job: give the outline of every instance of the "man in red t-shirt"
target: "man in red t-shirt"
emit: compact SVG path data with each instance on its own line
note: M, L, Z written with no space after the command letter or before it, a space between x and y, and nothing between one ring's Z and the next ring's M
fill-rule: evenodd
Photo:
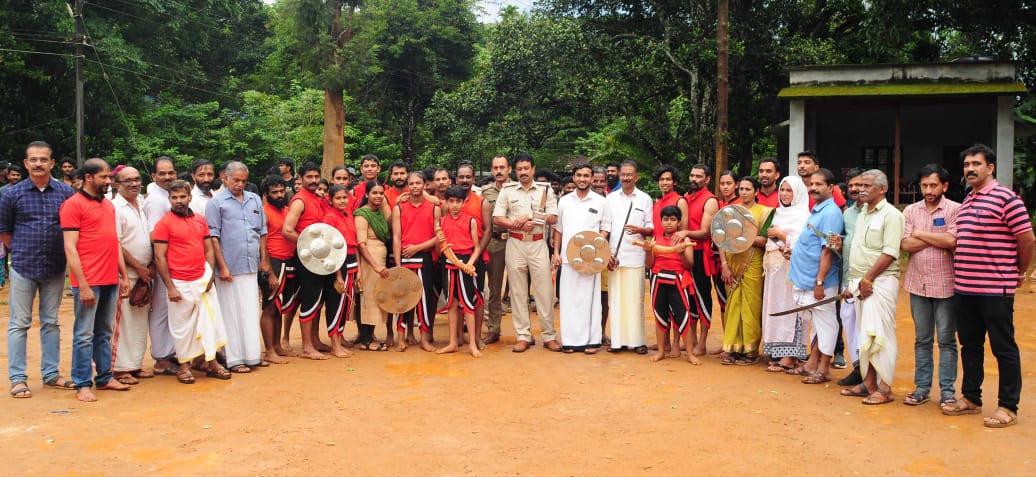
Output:
M168 323L174 342L177 357L180 361L177 380L185 384L193 384L195 379L192 373L190 360L194 358L194 368L201 369L201 360L206 361L206 376L227 380L231 378L231 373L216 361L216 351L228 341L214 285L215 258L207 223L204 217L190 210L191 193L189 183L177 179L168 188L171 211L159 220L152 234L155 261L159 274L167 289L168 311Z
M489 244L492 238L492 224L490 207L487 200L472 190L474 182L474 169L472 164L468 162L462 162L458 167L456 173L456 183L467 191L467 197L462 210L475 218L479 231L479 247L482 251L480 260L475 262L476 274L476 283L478 290L485 290L487 265L490 259L488 249ZM479 301L475 311L475 327L474 336L481 338L481 332L484 318L485 301Z
M117 232L114 206L105 196L111 183L109 166L101 158L87 160L76 173L83 185L79 192L65 201L60 208L60 221L63 232L65 253L70 273L75 306L72 370L72 378L75 383L78 399L86 403L98 400L91 390L93 383L100 389L126 391L130 386L113 379L111 343L119 294L128 297L129 285ZM93 376L93 363L96 363L97 377Z
M290 346L280 341L282 323L286 323L288 329L298 307L299 282L295 269L295 245L286 239L281 234L288 205L286 185L281 177L269 176L260 184L260 191L264 200L264 212L267 222L267 253L273 273L259 273L258 280L262 296L262 310L260 325L265 351L264 360L276 364L284 364L289 362L282 357L290 355Z

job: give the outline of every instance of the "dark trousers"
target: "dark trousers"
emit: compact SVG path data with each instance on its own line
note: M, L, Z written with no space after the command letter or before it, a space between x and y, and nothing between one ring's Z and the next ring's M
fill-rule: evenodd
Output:
M961 389L964 397L976 405L982 406L981 394L984 377L984 349L986 334L988 333L991 350L997 361L999 375L998 398L998 405L1016 413L1022 384L1019 351L1014 336L1013 313L1014 296L982 296L956 295L958 318L957 325L958 339L960 344L963 375Z
M691 319L696 320L701 319L706 326L711 326L713 305L712 298L711 278L706 274L704 262L704 251L700 250L694 250L694 264L691 271L694 283L696 306L692 307L691 312Z

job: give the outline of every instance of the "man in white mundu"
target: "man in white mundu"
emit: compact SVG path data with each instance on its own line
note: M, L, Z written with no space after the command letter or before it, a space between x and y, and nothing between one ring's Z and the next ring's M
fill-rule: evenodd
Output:
M555 247L552 259L553 266L560 267L559 277L560 289L568 291L560 301L560 318L562 350L566 353L582 352L595 355L601 347L602 329L599 325L601 318L601 273L578 273L569 262L565 252L573 236L584 231L600 232L605 202L604 197L590 190L593 172L591 166L583 162L573 166L572 177L577 190L561 198L558 203L558 220L553 229L553 242L560 245Z
M207 223L204 217L189 210L189 203L191 199L189 185L184 181L176 180L168 188L171 211L156 224L153 234L154 258L159 273L167 288L168 310L168 326L174 342L176 355L180 363L177 378L181 383L191 384L195 381L190 365L192 359L207 361L206 375L220 379L230 379L230 373L215 360L218 348L227 344L227 337L213 281L215 260ZM201 368L201 363L195 363L196 368Z
M645 250L632 244L634 240L642 240L653 233L652 212L653 202L647 194L636 188L638 173L637 164L627 160L620 167L619 177L621 188L613 191L606 198L604 216L601 226L603 232L609 239L613 257L610 265L609 288L609 307L611 315L611 343L609 351L615 352L625 348L633 349L639 354L647 354L644 323Z

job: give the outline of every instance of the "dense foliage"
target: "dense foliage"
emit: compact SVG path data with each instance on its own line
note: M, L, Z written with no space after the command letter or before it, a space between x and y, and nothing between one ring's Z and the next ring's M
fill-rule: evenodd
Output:
M265 169L280 157L317 161L329 159L328 131L341 133L331 152L354 166L363 153L375 153L387 162L402 159L422 166L472 160L485 169L492 154L531 150L545 166L558 167L579 155L596 161L633 160L649 167L659 162L673 162L685 169L695 162L712 162L716 103L716 4L700 0L542 0L529 12L507 7L492 24L478 24L472 0L281 0L270 5L259 0L93 0L83 7L87 154L125 163L146 162L159 153L173 155L182 165L198 157L221 161L236 158ZM775 97L787 80L786 67L807 64L943 61L973 54L1017 62L1022 80L1032 88L1036 80L1036 7L1024 0L979 1L735 0L730 2L730 165L746 173L761 155L776 153L775 124L787 118L787 105ZM0 159L19 159L27 142L42 138L54 144L59 155L75 155L73 42L75 26L64 1L7 2L0 14ZM1036 156L1036 138L1018 143L1018 166L1029 179ZM1018 113L1036 118L1036 99L1019 97Z

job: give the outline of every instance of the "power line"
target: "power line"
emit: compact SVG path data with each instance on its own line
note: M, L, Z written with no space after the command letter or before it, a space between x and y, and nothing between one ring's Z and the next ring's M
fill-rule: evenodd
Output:
M70 54L55 53L25 50L14 49L4 48L0 48L0 51L14 52L17 53L33 54L46 55L68 57L74 57L74 55Z
M105 67L127 72L132 74L168 83L194 90L229 99L235 99L235 97L233 96L193 86L189 84L176 81L155 76L133 70L86 58L85 60L92 63L96 63Z
M3 136L15 134L22 132L27 131L45 126L51 124L69 119L69 117L67 116L62 118L56 119L43 123L19 129L13 130L8 131L0 133L0 136Z

